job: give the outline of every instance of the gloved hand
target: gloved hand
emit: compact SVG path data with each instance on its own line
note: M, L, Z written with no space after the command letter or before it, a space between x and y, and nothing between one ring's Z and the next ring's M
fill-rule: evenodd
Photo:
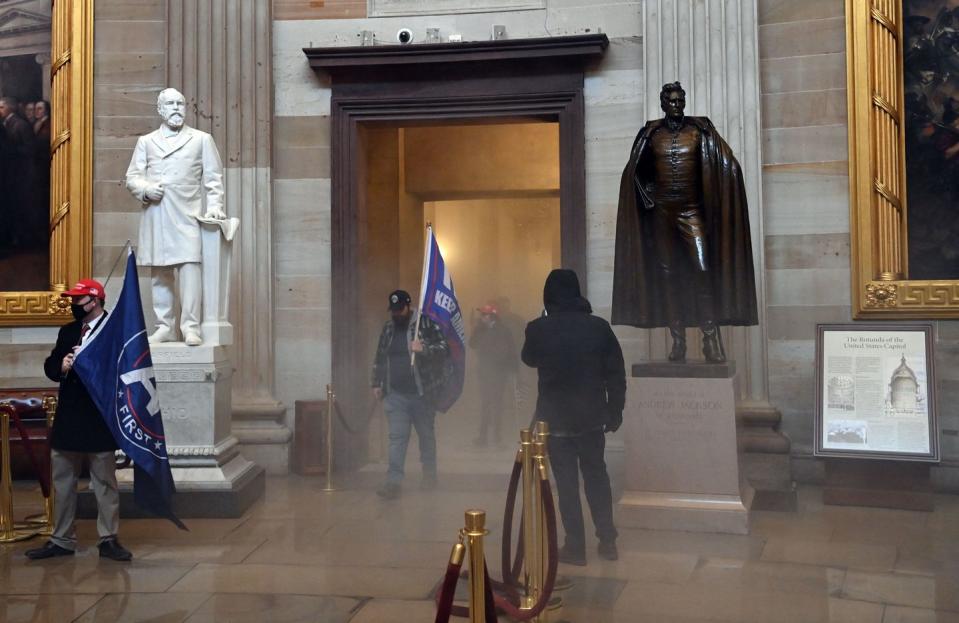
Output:
M606 433L611 433L615 432L619 429L622 424L623 419L622 412L618 412L620 413L610 414L608 421L603 428Z

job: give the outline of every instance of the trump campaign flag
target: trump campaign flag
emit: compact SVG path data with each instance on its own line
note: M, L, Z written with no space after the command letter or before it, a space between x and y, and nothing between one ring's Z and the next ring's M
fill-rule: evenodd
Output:
M440 252L439 247L431 226L428 226L421 291L420 312L436 322L445 336L448 343L452 368L451 378L436 401L436 408L442 412L447 411L461 395L464 383L465 371L465 333L462 313L454 291L452 279Z
M155 375L145 326L134 253L131 249L128 257L123 286L115 307L82 344L76 355L73 367L99 410L119 447L134 463L134 499L140 507L156 515L170 520L183 530L187 528L173 515L170 504L175 488L169 463Z

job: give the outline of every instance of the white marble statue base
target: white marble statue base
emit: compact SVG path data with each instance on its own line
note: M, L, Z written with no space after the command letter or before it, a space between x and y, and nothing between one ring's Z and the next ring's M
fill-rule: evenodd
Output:
M654 364L634 367L634 378L629 379L624 420L626 464L624 493L618 504L617 520L620 526L639 528L744 534L749 532L749 512L753 491L741 476L737 446L734 366L723 366L719 369L702 368L703 364ZM721 371L719 377L703 378L703 374L712 374Z
M239 454L237 438L231 432L232 417L231 400L232 369L226 347L205 345L189 347L181 343L166 343L151 346L169 457L177 493L175 500L190 500L190 504L175 504L174 508L186 517L237 516L263 492L263 469ZM133 483L133 470L121 470L118 475L122 491L130 491ZM205 501L198 493L207 493L215 496L216 502Z

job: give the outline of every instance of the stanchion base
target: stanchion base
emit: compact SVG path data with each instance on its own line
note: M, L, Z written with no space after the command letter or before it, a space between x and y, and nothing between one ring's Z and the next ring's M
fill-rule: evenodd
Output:
M37 532L27 532L19 530L15 530L10 534L4 535L0 535L0 544L4 544L18 542L31 539L39 535Z
M327 493L334 492L339 490L334 487L325 487L319 490L322 492L326 492Z

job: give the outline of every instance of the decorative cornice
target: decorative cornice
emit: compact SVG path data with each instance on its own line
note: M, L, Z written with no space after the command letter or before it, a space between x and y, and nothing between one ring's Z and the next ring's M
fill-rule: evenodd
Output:
M378 67L388 65L429 65L447 63L504 61L523 59L553 59L562 58L568 62L572 59L583 60L602 56L609 43L605 33L573 36L452 43L304 48L303 52L307 57L312 68L333 71L340 68Z

